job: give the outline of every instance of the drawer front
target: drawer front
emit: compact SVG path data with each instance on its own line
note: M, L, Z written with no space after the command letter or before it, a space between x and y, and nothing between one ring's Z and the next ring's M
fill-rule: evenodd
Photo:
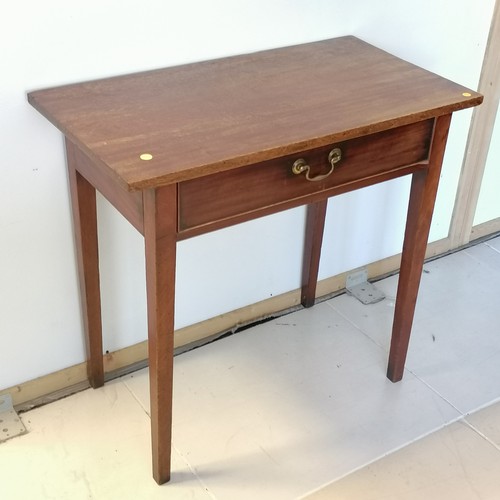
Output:
M404 167L427 160L431 142L434 119L424 121L361 137L251 165L179 183L179 232L249 213L293 200L302 198L340 186L364 179L375 178L379 175ZM333 172L323 179L324 175L330 170L329 155L333 148L341 149L341 159L334 166ZM293 173L292 168L297 159L302 159L311 169L298 174ZM320 180L308 181L306 175L313 179L319 176Z

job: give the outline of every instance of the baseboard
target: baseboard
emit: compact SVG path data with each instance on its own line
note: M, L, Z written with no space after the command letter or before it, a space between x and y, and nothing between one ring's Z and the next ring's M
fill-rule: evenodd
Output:
M495 219L491 220L481 224L474 226L471 231L471 235L470 240L476 240L488 236L494 233L500 232L500 217Z
M238 330L247 325L273 317L279 316L300 308L300 290L297 289L189 326L176 331L174 337L176 352L182 352L211 341L221 336ZM0 391L0 395L7 393L11 394L16 410L23 411L47 403L89 387L86 374L86 363L82 363ZM104 367L107 381L147 365L147 340L134 345L104 355ZM352 270L318 282L317 293L318 300L326 299L344 290L347 275L353 272ZM399 271L401 255L399 254L373 263L366 267L370 279L380 278ZM426 253L426 258L432 258L450 251L450 240L446 238L429 244Z

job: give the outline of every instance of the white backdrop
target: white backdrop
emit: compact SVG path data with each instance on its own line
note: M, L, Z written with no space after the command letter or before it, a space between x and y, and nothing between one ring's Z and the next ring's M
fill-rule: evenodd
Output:
M480 224L500 217L500 124L500 115L497 111L497 116L494 127L486 164L475 216L474 221L474 225Z
M154 0L18 1L7 1L2 9L0 111L1 171L0 194L1 213L0 278L0 389L82 362L84 350L62 138L59 132L26 103L27 90L344 35L352 34L463 85L477 87L494 0L484 0L473 5L463 0L387 0L378 3L371 0L249 0L183 1ZM297 209L179 243L177 327L184 326L298 287L302 246L304 209ZM400 252L409 183L404 179L337 198L330 203L320 275L321 279ZM104 348L111 351L146 339L143 240L105 201L99 199L104 328ZM453 122L431 238L435 240L447 235L470 117L469 111L459 113Z

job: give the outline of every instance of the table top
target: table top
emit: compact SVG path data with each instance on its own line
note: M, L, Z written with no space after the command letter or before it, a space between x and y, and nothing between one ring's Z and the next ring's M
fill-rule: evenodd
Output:
M352 36L338 38L254 53L35 91L28 94L29 102L53 123L97 164L106 169L128 190L132 191L169 184L274 158L403 125L477 105L483 100L481 95L391 55Z

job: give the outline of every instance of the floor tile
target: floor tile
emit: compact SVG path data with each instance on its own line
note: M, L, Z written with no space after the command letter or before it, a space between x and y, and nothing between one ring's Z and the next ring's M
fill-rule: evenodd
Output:
M498 276L500 274L500 238L498 238L499 241L493 240L473 246L464 250L464 253L474 258L482 264L487 266L487 268L494 276Z
M393 384L386 379L386 353L326 304L318 304L315 308L291 314L177 357L174 370L174 413L173 444L217 499L286 499L293 498L365 464L458 418L460 414L409 373L402 384ZM144 406L148 408L147 371L124 380Z
M98 390L88 390L21 415L29 434L8 441L0 446L0 499L5 500L43 499L72 500L89 499L102 500L127 499L131 500L165 498L166 491L164 487L158 487L151 477L150 432L150 420L123 384L115 381ZM211 498L180 457L174 454L174 474L172 487L168 486L170 498L201 499L206 500Z
M425 500L431 499L476 500L499 499L500 452L493 446L463 422L457 422L348 476L304 497L305 500Z
M489 246L499 252L500 252L500 237L496 237L485 242L485 244Z
M467 416L466 421L500 449L500 402L498 402L468 416ZM500 492L500 486L499 488L499 494Z
M492 297L496 296L500 277L500 254L483 244L476 247L427 263L424 268L406 366L412 372L435 390L464 414L474 410L500 397L500 339L496 325L500 324L500 308ZM331 300L329 304L387 351L389 347L397 282L397 277L393 276L376 284L386 293L388 298L378 304L364 306L348 295Z

